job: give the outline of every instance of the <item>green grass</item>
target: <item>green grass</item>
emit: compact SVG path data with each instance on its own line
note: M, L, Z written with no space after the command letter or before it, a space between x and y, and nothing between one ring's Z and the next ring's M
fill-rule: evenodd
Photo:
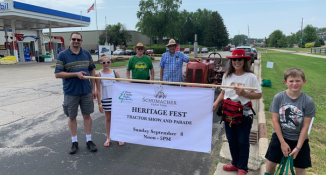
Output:
M129 60L125 60L120 62L115 62L111 63L110 67L113 68L113 67L117 67L126 66L127 65ZM95 63L96 69L94 70L98 70L103 69L103 66L101 64L97 63Z
M272 88L263 87L263 95L265 106L266 118L266 122L269 140L270 140L273 130L271 112L268 110L275 94L287 89L283 82L283 76L284 72L287 68L296 67L301 68L305 73L306 79L306 83L301 90L312 97L315 103L316 111L316 115L311 132L309 136L310 142L309 141L311 152L312 168L307 169L307 174L324 174L326 171L326 131L325 127L326 121L326 95L325 91L326 83L326 72L324 67L326 63L326 59L305 56L289 53L270 53L268 54L262 53L262 78L271 80L272 84ZM274 67L271 69L266 67L267 61L274 62Z

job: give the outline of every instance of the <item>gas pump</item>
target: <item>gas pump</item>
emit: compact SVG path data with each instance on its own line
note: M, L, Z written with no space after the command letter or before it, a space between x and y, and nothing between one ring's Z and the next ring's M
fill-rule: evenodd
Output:
M62 51L63 51L63 44L60 42L53 42L53 47L54 55L54 59L57 59L58 54Z
M25 61L31 61L31 54L30 43L26 42L23 42L23 48L24 46L23 50L24 56Z

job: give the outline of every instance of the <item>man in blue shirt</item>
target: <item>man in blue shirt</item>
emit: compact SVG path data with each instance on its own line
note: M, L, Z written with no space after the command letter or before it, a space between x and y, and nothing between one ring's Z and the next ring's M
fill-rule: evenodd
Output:
M92 152L96 152L98 147L92 142L91 135L92 120L90 114L94 112L94 105L93 101L96 97L95 87L95 83L94 79L89 80L83 76L95 76L95 66L89 51L81 48L82 41L82 35L77 32L73 32L70 37L70 47L58 55L55 71L55 78L62 78L63 82L64 99L63 106L64 112L68 118L68 125L71 133L72 139L72 145L71 149L69 153L74 154L78 151L77 130L77 122L78 106L80 106L84 122L87 143L86 144L87 148Z
M188 62L198 61L198 62L202 61L201 58L191 58L183 53L178 51L175 51L177 45L174 39L170 39L168 44L165 46L169 48L169 52L164 53L162 56L159 67L160 66L161 67L160 72L160 81L183 82L182 81L182 70L183 62L189 63Z

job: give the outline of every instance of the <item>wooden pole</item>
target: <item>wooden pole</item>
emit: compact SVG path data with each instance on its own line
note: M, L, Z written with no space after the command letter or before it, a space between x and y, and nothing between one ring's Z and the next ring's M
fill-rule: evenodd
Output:
M212 87L229 88L234 88L234 86L217 85L211 84L192 83L190 83L175 82L163 81L158 81L144 80L134 79L116 78L98 77L88 76L84 76L85 78L94 79L99 79L112 80L134 82L151 83L160 84L177 85L182 85L195 86L208 87ZM240 88L248 90L257 90L257 88L249 87L237 87Z

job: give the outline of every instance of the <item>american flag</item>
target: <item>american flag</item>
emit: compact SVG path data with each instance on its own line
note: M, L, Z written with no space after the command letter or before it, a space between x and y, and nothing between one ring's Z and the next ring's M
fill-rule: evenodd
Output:
M88 13L92 10L94 10L94 4L87 10L87 14Z

